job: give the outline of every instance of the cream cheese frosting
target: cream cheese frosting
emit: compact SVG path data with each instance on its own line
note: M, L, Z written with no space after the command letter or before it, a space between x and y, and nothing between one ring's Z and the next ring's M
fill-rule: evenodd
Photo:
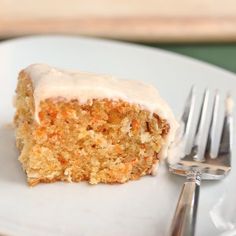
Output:
M139 81L120 79L107 75L101 75L84 72L77 72L62 70L43 64L34 64L29 66L24 70L29 76L31 78L34 90L35 116L36 121L39 122L38 113L40 110L40 102L48 98L56 98L61 97L67 100L78 99L81 104L86 103L94 99L103 99L105 98L113 100L121 100L138 105L152 113L158 114L161 118L166 119L170 126L170 133L167 135L166 144L160 155L165 156L167 155L167 148L172 141L174 140L176 131L178 124L169 106L160 96L156 88L152 86Z

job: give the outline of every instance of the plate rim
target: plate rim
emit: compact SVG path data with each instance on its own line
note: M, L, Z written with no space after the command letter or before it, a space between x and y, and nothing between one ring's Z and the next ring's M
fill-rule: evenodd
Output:
M44 34L40 35L21 36L17 38L7 39L0 42L0 50L3 46L3 48L7 46L13 45L16 43L26 43L33 40L79 40L102 43L110 44L113 46L121 46L130 47L134 49L147 51L151 52L155 52L164 54L175 59L179 59L183 61L184 62L189 62L193 63L198 66L205 67L206 69L206 67L219 73L223 73L227 75L228 76L233 77L235 77L231 79L236 79L236 73L235 73L224 68L202 60L186 55L164 49L162 49L158 47L154 47L137 43L135 42L127 42L123 41L92 37L88 36L78 35L73 35L53 34Z
M227 79L231 79L235 82L236 75L232 72L226 70L217 66L186 56L173 52L162 49L157 48L153 48L149 46L133 44L134 43L123 42L110 40L93 38L89 37L81 36L76 36L54 35L40 35L38 36L31 36L23 37L15 39L11 39L1 42L0 43L0 50L6 46L16 45L17 43L21 43L25 45L29 42L33 44L37 43L37 40L41 40L46 43L49 40L56 40L60 41L74 40L79 42L80 40L95 44L100 42L104 44L108 43L112 46L118 47L118 46L122 47L124 46L129 48L137 52L153 53L159 56L165 55L169 58L175 60L179 60L181 64L191 62L197 71L202 67L210 72L214 72L222 75L224 80ZM227 77L228 78L224 78L224 76Z

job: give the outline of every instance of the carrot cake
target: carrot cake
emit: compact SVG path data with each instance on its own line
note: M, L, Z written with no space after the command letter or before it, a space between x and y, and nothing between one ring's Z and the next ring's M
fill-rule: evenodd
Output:
M16 143L20 153L19 159L27 176L27 180L30 186L43 182L65 181L74 182L87 181L92 184L103 183L123 183L129 180L135 180L145 175L154 174L158 165L159 160L167 155L168 147L174 139L177 123L171 110L154 87L137 81L118 79L111 76L61 70L42 64L33 64L19 73L15 104L16 108L15 120L16 132Z

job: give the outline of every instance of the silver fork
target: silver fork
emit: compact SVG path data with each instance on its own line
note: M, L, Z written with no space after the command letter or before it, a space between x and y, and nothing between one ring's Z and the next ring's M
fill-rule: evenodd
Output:
M218 153L215 158L212 154L212 148L213 132L217 124L217 120L219 109L219 94L217 91L214 97L214 101L209 112L209 90L206 90L202 101L201 108L195 133L193 145L189 154L187 154L185 150L183 157L176 163L169 163L169 171L175 174L186 176L186 181L183 187L180 195L171 227L170 236L191 236L195 234L195 229L201 180L219 180L225 177L230 172L231 166L232 135L233 119L232 115L233 105L233 101L230 95L227 96L225 100L225 110L222 133L218 149ZM181 118L182 134L180 137L180 141L174 145L180 145L181 142L183 148L186 149L186 141L189 135L188 133L190 129L194 129L191 124L191 120L195 114L194 110L196 97L193 87L187 100L183 114ZM203 130L204 124L209 113L211 119L209 130L205 130L204 132L208 132L206 143L202 143L202 139L200 138L200 134Z

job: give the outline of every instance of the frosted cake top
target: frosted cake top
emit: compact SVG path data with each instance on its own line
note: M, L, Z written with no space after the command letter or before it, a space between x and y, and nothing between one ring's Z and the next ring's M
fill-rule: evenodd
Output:
M82 104L92 100L93 99L103 99L105 98L113 100L122 100L130 103L139 105L144 109L157 114L163 119L166 119L170 126L170 131L167 138L167 142L169 143L173 141L178 124L169 106L160 96L156 88L152 86L139 81L131 80L118 79L112 76L95 74L83 72L78 72L62 70L43 64L34 64L29 66L24 70L29 76L32 81L34 90L35 114L36 119L38 122L38 113L40 109L40 101L50 98L62 97L68 100L74 99L78 99Z

